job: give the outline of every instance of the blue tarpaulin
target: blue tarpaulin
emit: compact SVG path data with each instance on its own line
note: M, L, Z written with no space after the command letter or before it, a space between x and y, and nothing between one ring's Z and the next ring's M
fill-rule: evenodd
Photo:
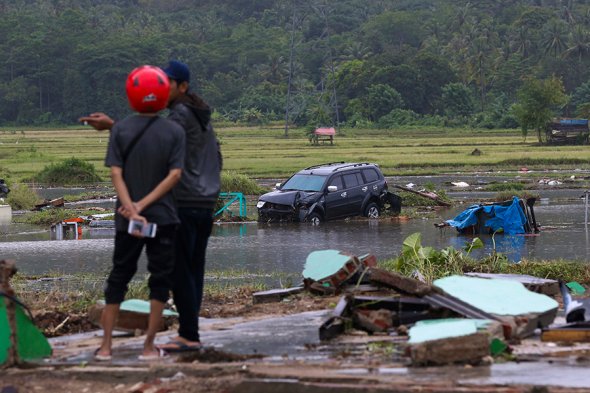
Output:
M482 210L487 220L483 223L485 227L489 228L490 232L502 231L507 234L520 234L525 233L524 226L527 221L526 215L520 205L520 201L517 197L513 197L511 205L505 206L500 204L488 205L472 205L466 209L452 220L448 220L445 222L461 231L471 226L478 225L478 213Z

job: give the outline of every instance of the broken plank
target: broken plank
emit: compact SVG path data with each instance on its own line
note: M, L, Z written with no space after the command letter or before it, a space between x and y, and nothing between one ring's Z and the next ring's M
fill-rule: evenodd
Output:
M397 273L388 271L378 268L368 268L365 274L372 283L384 286L389 287L401 293L413 295L421 297L429 294L433 291L433 287L417 280Z
M343 317L349 312L349 301L347 297L341 297L333 312L333 315L320 326L319 331L319 337L321 341L329 340L334 338L341 334L345 332L345 325Z
M590 322L580 322L544 329L543 330L541 336L541 341L568 342L590 342Z
M300 293L305 289L301 286L289 288L281 289L275 289L264 291L255 292L253 295L253 304L267 303L278 302L287 297L296 294Z

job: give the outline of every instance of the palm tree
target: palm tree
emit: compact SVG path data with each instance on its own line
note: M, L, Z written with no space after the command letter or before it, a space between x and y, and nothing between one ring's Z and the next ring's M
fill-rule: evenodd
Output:
M560 54L567 48L566 39L566 31L564 22L557 20L553 20L547 28L543 33L542 47L543 46L545 55L552 54L555 58Z
M511 45L513 51L521 54L523 58L528 58L532 47L532 41L530 40L528 28L522 25L518 27L518 28L510 41Z
M574 29L572 33L570 34L570 38L567 49L564 53L564 57L569 58L573 57L577 57L580 63L585 58L590 54L590 36L587 30L585 30L582 26L578 25Z
M359 41L354 41L343 50L343 54L340 57L341 60L362 60L366 59L372 55L371 49Z

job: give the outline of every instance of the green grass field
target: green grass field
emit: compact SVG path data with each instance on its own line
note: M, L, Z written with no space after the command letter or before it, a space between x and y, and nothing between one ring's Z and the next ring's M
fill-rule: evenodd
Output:
M540 146L532 136L525 142L518 130L423 129L383 130L363 130L349 129L339 130L333 146L328 144L311 145L304 129L291 129L287 139L281 126L275 128L256 128L238 127L218 128L217 132L222 144L224 159L224 169L245 174L254 178L283 178L304 167L321 163L339 161L368 161L378 163L386 176L397 175L449 173L494 170L517 170L523 166L533 169L552 169L573 170L577 168L590 169L589 146ZM3 177L18 181L27 180L47 165L72 157L83 159L95 165L99 175L108 182L108 171L103 164L109 133L85 129L0 131L0 172ZM481 151L482 155L470 155L475 148Z

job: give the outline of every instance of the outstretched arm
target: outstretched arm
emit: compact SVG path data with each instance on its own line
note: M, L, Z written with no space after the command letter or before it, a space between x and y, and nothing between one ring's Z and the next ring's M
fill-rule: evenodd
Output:
M89 125L95 129L99 131L106 130L110 130L114 124L114 120L104 113L100 112L91 113L89 116L81 117L77 120Z

